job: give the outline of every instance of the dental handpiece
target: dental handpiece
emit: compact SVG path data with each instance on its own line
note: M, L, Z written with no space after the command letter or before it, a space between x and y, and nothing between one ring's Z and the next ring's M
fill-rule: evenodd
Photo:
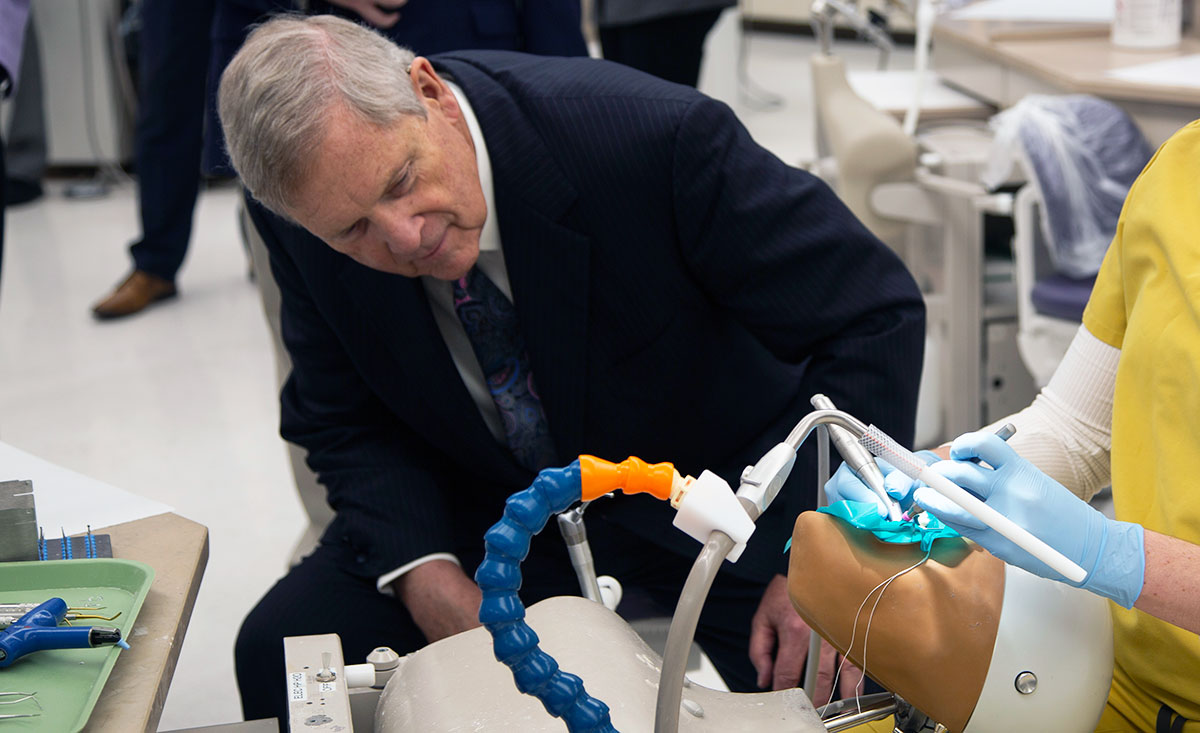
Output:
M887 494L884 483L884 476L870 453L858 441L852 433L836 425L829 425L828 429L833 443L849 467L881 500L887 509L890 521L899 521L902 516L902 510L898 503ZM836 410L833 402L824 394L816 394L809 400L815 408L823 410Z

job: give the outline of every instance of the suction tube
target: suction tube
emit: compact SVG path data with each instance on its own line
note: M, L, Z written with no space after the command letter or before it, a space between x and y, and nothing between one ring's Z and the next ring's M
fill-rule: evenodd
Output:
M655 733L674 733L678 730L679 712L689 652L705 601L721 565L734 546L734 541L724 532L713 530L687 577L671 623L665 647L655 714ZM750 513L754 504L742 498L743 505Z

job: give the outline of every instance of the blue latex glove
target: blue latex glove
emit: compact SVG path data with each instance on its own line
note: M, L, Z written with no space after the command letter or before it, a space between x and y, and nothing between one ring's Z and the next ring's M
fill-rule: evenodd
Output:
M933 469L968 491L1078 564L1089 574L1080 587L1111 599L1129 609L1137 599L1143 587L1145 560L1143 527L1136 524L1109 519L1022 458L1000 438L986 431L965 434L952 443L950 460L934 464ZM914 499L945 523L1005 561L1042 577L1067 582L1063 577L929 487L921 485L915 492ZM986 461L990 468L971 461L974 457Z
M848 501L866 503L873 503L877 506L880 516L886 517L888 513L887 509L873 491L843 462L838 469L825 485L827 504L832 505L840 501ZM891 465L882 459L876 458L876 462L884 476L884 486L887 493L899 502L902 508L906 511L912 506L913 500L912 493L918 484L903 473L894 469ZM921 451L916 454L925 458L929 464L941 459L931 451Z

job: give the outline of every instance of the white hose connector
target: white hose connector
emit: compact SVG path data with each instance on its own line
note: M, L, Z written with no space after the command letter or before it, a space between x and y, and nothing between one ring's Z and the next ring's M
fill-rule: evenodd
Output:
M351 689L366 688L374 687L376 680L376 669L374 665L370 663L362 663L364 664L346 665L344 669L345 678L347 687Z
M734 541L735 545L726 558L731 562L737 562L756 526L726 481L706 469L697 479L688 478L682 489L678 503L678 511L673 521L675 526L700 542L705 544L713 530L721 530Z

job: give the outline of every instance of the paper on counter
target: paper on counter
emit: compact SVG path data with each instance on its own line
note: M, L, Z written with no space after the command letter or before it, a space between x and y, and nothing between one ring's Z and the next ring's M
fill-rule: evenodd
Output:
M1115 0L1055 0L1051 3L1044 0L981 0L948 13L948 17L960 20L982 20L1052 22L1113 23L1115 16Z
M1200 53L1154 62L1109 70L1106 75L1125 81L1163 86L1175 86L1200 88Z
M112 525L173 511L169 505L141 497L49 462L0 441L0 480L29 480L33 482L34 497L38 524L43 528L47 538L59 537L62 530L71 535L85 532L88 524L95 530Z

